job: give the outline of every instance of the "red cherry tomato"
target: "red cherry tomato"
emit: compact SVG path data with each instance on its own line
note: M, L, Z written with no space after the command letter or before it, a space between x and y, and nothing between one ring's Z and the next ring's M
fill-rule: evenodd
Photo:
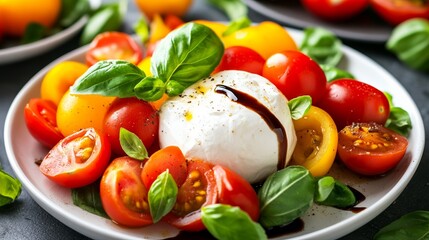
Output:
M25 107L24 112L25 122L28 129L31 135L38 141L45 146L51 148L57 144L63 137L63 136L57 127L56 120L56 107L54 103L48 100L34 98L29 101Z
M130 227L140 227L152 224L152 219L149 208L148 199L148 192L140 178L140 176L142 169L142 162L128 157L120 157L113 160L103 174L100 184L100 195L103 207L105 211L112 220L118 224Z
M64 138L54 146L44 158L39 168L41 172L51 180L62 186L70 188L75 188L82 187L91 183L100 178L109 163L111 150L110 145L105 135L97 133L93 128L87 128L72 134Z
M107 135L111 144L113 152L119 155L123 155L125 154L120 144L119 135L120 128L122 127L136 134L142 141L146 148L150 148L154 142L158 135L159 117L157 112L148 102L134 98L116 98L108 110L105 117L103 130Z
M357 15L363 11L369 4L369 0L341 0L337 1L327 0L301 0L302 5L310 12L315 15L323 19L331 21L337 21L349 19Z
M325 94L321 100L317 105L328 113L332 117L336 124L338 129L341 129L348 125L359 122L375 122L384 125L390 113L390 108L388 100L385 95L381 91L370 85L353 79L340 79L329 83Z
M263 57L258 53L250 48L242 46L233 46L225 49L223 56L220 63L217 67L214 72L217 72L225 70L240 70L262 75L262 71L265 61Z
M234 206L238 206L242 210L248 213L251 218L256 222L259 218L259 202L258 197L255 191L251 185L242 177L228 168L216 164L213 168L214 175L215 177L218 190L218 202L229 205Z
M185 181L187 176L187 163L185 158L183 154L179 148L175 146L169 146L159 150L150 156L143 169L141 176L143 183L148 190L152 184L161 173L168 169L170 174L172 175L179 188Z
M407 149L408 141L406 138L376 123L359 123L347 126L339 132L339 138L338 155L342 162L350 169L355 172L366 175L379 175L384 173L396 166L403 157Z
M193 160L188 162L187 173L187 177L185 181L179 189L176 204L173 209L165 218L165 220L174 226L182 230L191 231L200 231L205 229L201 219L201 207L216 203L217 199L217 192L216 183L212 168L213 167L210 163L198 160Z
M116 59L126 60L134 64L138 64L142 59L142 52L141 48L137 42L129 35L125 33L115 32L106 32L98 35L95 38L90 44L89 48L86 54L86 63L90 66L101 60Z
M274 54L267 59L264 66L262 75L273 83L289 100L302 95L311 95L313 103L317 103L321 98L324 93L327 82L325 74L318 64L306 55L298 51L285 51Z
M400 0L370 0L371 6L379 16L392 25L396 25L406 20L413 18L422 18L429 19L429 1L422 1Z

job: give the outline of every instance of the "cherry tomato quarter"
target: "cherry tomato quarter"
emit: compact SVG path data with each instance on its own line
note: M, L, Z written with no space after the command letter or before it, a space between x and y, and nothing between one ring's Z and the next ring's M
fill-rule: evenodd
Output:
M125 153L120 144L119 137L120 127L124 128L136 134L142 141L146 148L150 148L158 134L159 118L157 111L147 102L136 98L118 98L113 101L105 116L103 130L107 135L112 146L112 150L118 155L124 155Z
M27 128L32 136L39 142L45 146L51 148L55 146L63 137L57 126L56 119L56 107L54 103L48 100L37 98L32 98L26 105L24 109L24 113L25 121Z
M400 23L412 18L422 18L429 19L429 2L421 0L414 1L408 0L370 0L371 6L378 15L387 22L393 25L397 25Z
M129 35L125 33L117 32L105 32L96 36L92 42L90 43L89 48L85 56L87 65L91 66L97 62L102 60L115 59L125 60L130 62L134 64L138 64L142 58L142 51L140 45Z
M317 103L323 96L327 82L326 77L323 71L317 63L306 55L298 51L291 50L289 51L284 51L274 54L267 59L264 65L262 75L273 83L289 100L302 95L311 95L313 103Z
M114 222L127 227L142 227L153 223L149 208L148 199L148 192L140 178L140 176L144 162L133 159L126 156L114 159L105 171L101 179L100 186L100 195L103 207L107 214Z
M329 0L300 0L305 9L316 16L321 18L325 20L334 21L346 20L351 18L359 14L369 6L369 0L339 0L335 1Z
M348 168L357 173L365 175L379 175L385 173L395 167L404 156L408 145L408 140L403 136L376 123L355 123L357 124L348 125L339 132L339 138L338 155L341 160Z
M375 122L384 125L390 113L390 108L388 100L383 92L368 84L352 79L339 79L329 83L325 94L320 102L315 104L326 111L334 120L338 129L341 129L348 125L350 125L354 122Z
M241 70L260 75L262 75L262 71L265 61L263 57L258 53L250 48L241 46L233 46L225 49L224 54L218 66L215 70L215 72L226 70Z
M110 155L111 151L109 143L106 136L97 132L92 128L88 128L77 132L64 138L53 147L44 158L39 168L41 172L51 180L60 185L69 188L76 188L85 186L95 181L100 178L107 167L110 160Z

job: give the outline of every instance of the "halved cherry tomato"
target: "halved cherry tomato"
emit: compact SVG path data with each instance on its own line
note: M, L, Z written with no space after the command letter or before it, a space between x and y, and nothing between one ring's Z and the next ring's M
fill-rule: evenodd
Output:
M310 171L312 175L316 177L323 176L329 171L335 159L336 153L337 151L338 137L337 129L335 123L328 113L318 107L312 106L311 107L308 113L300 119L293 121L297 137L297 143L292 156L291 163L292 164L302 165Z
M390 113L390 108L388 100L383 92L368 84L352 79L341 79L330 82L327 86L327 90L319 103L316 103L316 105L328 112L330 116L334 119L338 129L341 129L348 125L350 125L354 122L375 122L384 125Z
M148 102L134 98L117 98L109 108L104 118L104 122L103 131L107 134L113 150L116 154L121 155L125 154L120 144L119 137L120 127L124 128L136 134L142 141L146 148L150 148L154 141L157 137L158 133L159 117L157 112Z
M34 98L29 101L25 107L24 112L25 121L27 128L32 136L38 141L45 146L51 148L57 144L63 137L57 126L56 119L56 107L54 103L48 100L41 99L37 98Z
M185 182L187 175L187 163L185 158L182 152L178 147L174 146L169 146L159 150L150 156L143 169L141 176L143 183L148 190L152 184L161 173L168 169L170 174L172 175L178 187L179 187Z
M302 95L311 95L313 103L317 103L323 95L327 82L325 74L318 64L306 55L301 52L293 50L288 51L284 51L271 55L266 61L263 70L263 76L272 82L289 100Z
M100 184L100 195L104 210L113 221L118 224L130 227L140 227L152 224L152 216L151 218L148 202L148 191L141 180L140 176L142 169L143 162L127 157L120 157L113 160L103 174Z
M218 202L220 203L227 204L233 206L238 206L242 210L248 213L251 218L256 222L259 218L259 202L258 197L255 191L251 185L242 177L238 174L231 170L225 167L218 165L214 165L213 170L214 174L218 191Z
M371 6L381 18L393 25L396 25L406 20L413 18L422 18L429 19L429 2L422 0L370 0Z
M165 218L166 221L172 225L182 230L191 231L200 231L205 229L201 219L201 207L216 203L217 199L217 194L216 181L212 170L213 164L199 160L193 160L188 162L187 173L187 177L185 181L179 189L176 203L173 209Z
M111 152L110 145L106 136L98 133L92 128L88 128L77 132L64 138L53 147L44 158L39 168L41 172L51 180L62 186L70 188L78 188L92 183L101 177L110 160L110 154Z
M363 11L369 4L369 0L334 0L336 1L330 0L301 0L302 5L310 12L315 15L326 20L335 21L344 20L349 19L357 15Z
M134 64L138 64L142 58L142 51L140 45L129 35L125 33L115 32L106 32L98 35L95 38L90 44L89 48L86 54L86 61L87 65L91 66L97 62L103 60L113 59L117 59L126 60Z
M225 49L223 56L220 63L214 71L215 72L226 70L240 70L262 75L262 71L265 61L263 57L258 53L250 48L242 46L233 46Z
M379 175L385 173L397 165L404 155L408 145L408 140L404 137L395 132L388 129L379 124L373 123L358 123L347 126L339 132L339 138L338 155L342 162L350 169L355 172L366 175Z

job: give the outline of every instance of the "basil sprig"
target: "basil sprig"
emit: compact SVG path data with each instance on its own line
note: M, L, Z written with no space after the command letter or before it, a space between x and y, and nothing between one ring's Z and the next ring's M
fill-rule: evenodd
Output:
M223 55L224 47L222 42L216 34L209 28L201 24L191 22L173 31L162 40L154 52L151 59L151 71L153 76L147 77L143 71L133 64L122 60L112 60L100 61L87 70L87 72L80 77L71 88L71 93L76 94L98 94L106 96L126 97L130 97L134 96L147 101L154 101L160 99L165 92L170 96L176 96L182 93L184 89L201 79L207 77L215 68L219 63Z
M0 207L5 205L11 203L16 200L16 199L20 194L22 190L22 186L19 180L13 177L2 170L0 168Z
M154 223L158 222L161 218L170 212L173 208L176 202L178 191L177 185L172 176L167 169L167 170L160 174L152 184L148 192L148 199L150 211L152 218Z
M121 127L120 130L120 136L119 138L121 147L127 155L135 159L142 160L146 159L148 157L148 153L147 150L142 141L137 135L132 132L127 130L127 129Z

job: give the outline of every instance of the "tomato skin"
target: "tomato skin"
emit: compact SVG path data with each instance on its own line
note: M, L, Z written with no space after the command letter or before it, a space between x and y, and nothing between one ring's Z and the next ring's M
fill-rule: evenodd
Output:
M39 142L45 146L51 148L57 144L63 137L61 133L58 129L56 122L56 107L54 103L48 100L37 98L32 98L27 104L24 109L24 113L25 121L27 128L32 136Z
M340 159L348 168L357 173L365 175L379 175L387 172L398 164L405 154L408 144L408 140L399 134L380 125L375 123L359 123L347 126L339 132L339 141L338 154Z
M172 175L178 187L179 187L185 182L187 175L187 163L185 158L183 154L179 148L175 146L168 146L158 151L151 155L149 159L146 163L143 169L141 176L143 183L148 190L152 184L156 179L158 175L162 173L168 169L170 174Z
M330 82L328 85L327 90L321 101L316 105L328 112L330 116L334 119L338 129L341 129L348 125L350 125L354 122L375 122L384 125L390 113L390 108L388 100L385 95L381 91L370 85L353 79L341 79Z
M242 46L233 46L225 49L224 54L221 61L217 67L214 71L215 72L226 70L240 70L245 71L256 74L262 75L262 71L265 61L263 57L258 53L250 48Z
M422 18L429 19L429 2L425 4L423 0L419 3L415 3L409 0L370 0L371 6L378 15L382 18L389 23L393 25L397 25L400 23L412 18Z
M369 4L369 0L343 0L339 1L325 0L301 0L302 5L310 12L315 15L323 19L331 21L337 21L349 19L357 15L363 11Z
M87 128L77 132L64 138L54 146L44 158L39 168L41 172L51 180L60 185L69 188L76 188L84 186L94 182L102 175L110 160L110 155L111 151L109 143L106 136L97 132L92 128Z
M327 82L325 74L318 64L306 55L298 51L291 50L289 51L284 51L274 54L265 61L262 75L273 83L289 100L302 95L311 95L313 103L317 103L322 98Z
M242 177L233 171L225 167L216 164L213 168L214 175L216 180L216 184L218 189L218 202L221 203L240 207L240 209L248 213L252 220L257 221L259 218L259 200L257 194L251 185Z
M119 59L126 60L134 64L138 64L142 58L142 52L141 48L137 42L129 35L125 33L117 32L105 32L96 36L90 44L89 48L85 56L87 65L90 66L94 65L98 61L110 59Z
M103 174L100 184L100 194L104 210L114 222L124 226L133 227L142 227L153 223L150 213L147 196L147 190L142 182L140 178L143 163L127 156L114 159ZM135 204L139 202L139 206Z
M159 118L158 114L148 102L134 98L118 98L113 101L104 118L103 130L107 135L112 146L112 150L118 155L124 155L125 153L120 145L119 136L120 127L122 127L136 134L142 141L146 148L150 148L157 137L159 124Z

